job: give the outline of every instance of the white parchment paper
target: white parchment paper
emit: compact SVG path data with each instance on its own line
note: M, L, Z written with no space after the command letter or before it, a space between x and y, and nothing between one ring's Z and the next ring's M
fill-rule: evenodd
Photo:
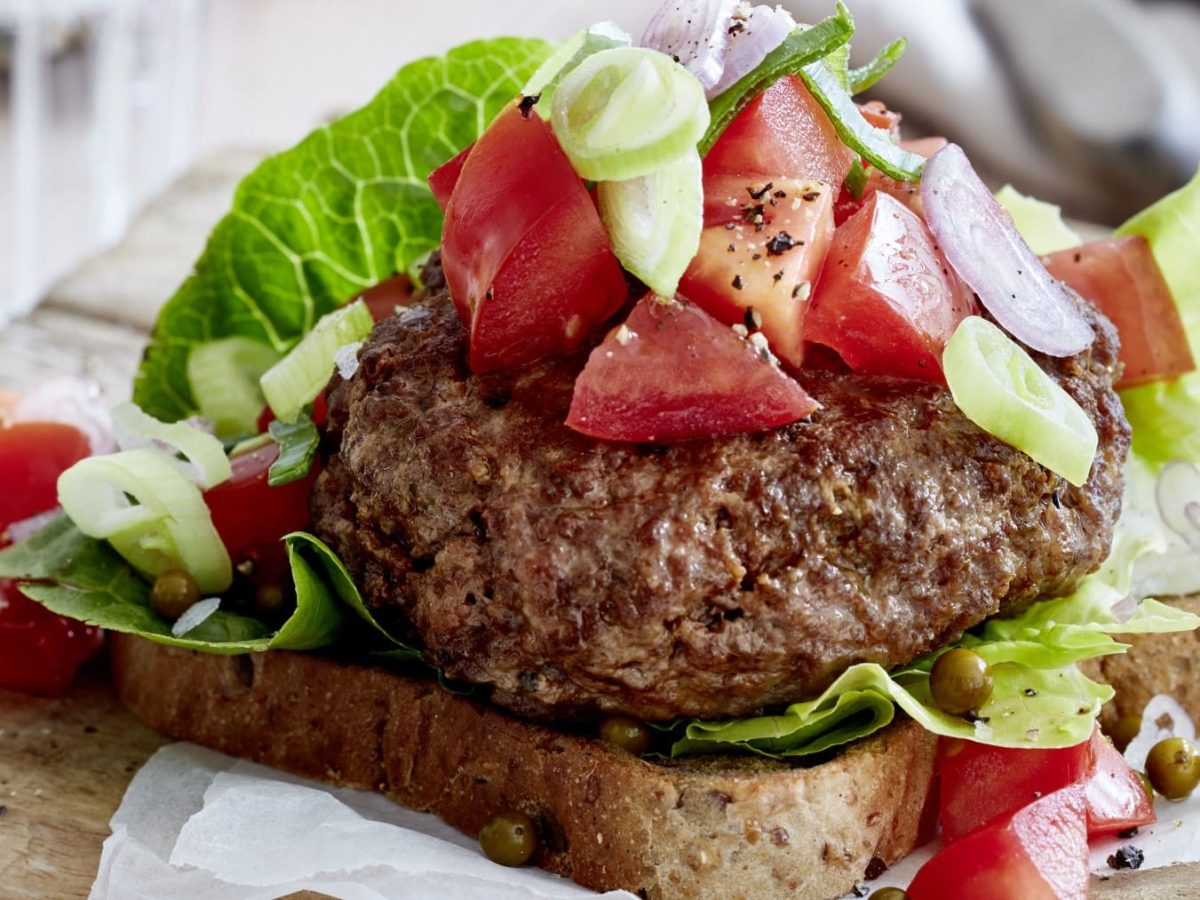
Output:
M349 900L426 900L443 896L457 900L562 900L602 896L534 868L509 869L490 863L471 840L431 815L412 812L376 794L330 788L184 743L163 747L136 775L111 823L112 833L104 845L99 872L91 893L92 900L266 900L306 889ZM603 897L637 900L627 892L611 892Z

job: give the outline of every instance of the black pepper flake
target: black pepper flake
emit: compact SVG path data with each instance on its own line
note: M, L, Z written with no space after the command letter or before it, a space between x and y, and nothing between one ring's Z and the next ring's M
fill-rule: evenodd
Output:
M773 279L774 283L778 284L782 279L784 275L783 269L773 275Z
M528 119L535 106L540 101L541 93L533 95L524 95L521 100L519 106L520 111L523 118Z
M485 299L489 301L493 299L493 292L490 287L485 293Z
M1139 869L1144 861L1144 852L1132 845L1125 845L1107 858L1108 866L1116 870L1126 869L1133 870Z
M743 22L737 22L728 29L728 35L735 35L745 31L745 26Z
M796 241L787 231L780 231L779 233L766 242L766 246L768 253L773 256L781 255L798 245L804 243Z
M1075 263L1080 263L1082 260L1082 254L1076 251L1073 258Z
M776 190L772 196L776 199L785 199L787 196L787 192L781 189L780 190Z
M757 204L749 205L742 208L746 220L754 224L756 231L762 231L765 226L764 218L765 210L765 204L759 203Z
M726 230L731 231L737 227L735 222L726 223L725 228Z
M736 250L736 246L733 242L728 245L728 252L732 253L737 251Z
M802 194L802 199L808 202L812 202L820 198L822 192L818 191L810 191Z
M1117 836L1122 839L1126 840L1130 839L1138 834L1140 829L1135 825L1117 832Z
M7 813L8 809L6 805L0 804L0 817L3 817Z
M975 723L988 724L990 721L990 717L984 716L979 716L972 712L963 713L963 718L967 721L973 724Z
M1054 490L1051 496L1051 501L1056 509L1061 509L1061 500L1058 491Z
M758 253L754 253L752 256L752 261L757 261L762 259L762 254Z
M867 898L870 892L866 886L861 884L855 884L853 887L851 892L853 897L858 898Z
M887 865L880 857L872 857L867 866L864 873L864 878L869 881L877 879L889 870Z
M749 332L753 332L758 330L759 326L756 317L755 311L753 307L747 307L744 314L743 323Z
M767 182L762 188L757 191L750 187L747 187L747 191L752 200L759 201L763 199L774 187L773 182Z
M1025 696L1030 698L1038 696L1039 692L1035 689L1031 688L1026 688L1023 692Z
M732 287L736 290L742 290L744 286L743 280L740 275L735 275L731 283Z

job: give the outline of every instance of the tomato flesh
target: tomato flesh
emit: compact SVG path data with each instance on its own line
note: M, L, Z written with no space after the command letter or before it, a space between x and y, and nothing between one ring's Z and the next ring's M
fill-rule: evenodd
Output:
M885 193L875 193L867 201L863 208L838 228L815 290L805 326L806 338L831 348L855 371L914 378L945 384L941 358L943 349L961 320L977 311L970 293L953 273L926 225L915 213Z
M760 327L775 355L793 367L801 366L804 351L803 326L813 285L833 238L832 192L826 184L779 179L761 181L727 176L705 179L705 223L700 248L681 281L679 293L728 325L761 319Z
M473 143L428 175L427 181L440 208L445 212L462 171L464 165L474 146Z
M1126 368L1117 388L1122 389L1158 380L1174 378L1195 370L1196 366L1176 304L1144 237L1125 236L1093 242L1046 256L1043 260L1049 272L1097 306L1116 326L1120 339L1120 359Z
M834 187L840 186L857 158L855 153L842 142L829 118L798 76L785 76L751 102L735 117L703 160L705 176L730 175L741 177L779 177L797 180L818 180Z
M907 891L913 900L1073 900L1087 898L1089 882L1087 837L1083 796L1079 788L1073 787L1051 793L1017 810L1004 815L942 849L919 870ZM976 785L973 790L984 792L987 785Z
M1097 728L1091 742L1093 761L1084 787L1089 837L1112 835L1130 828L1152 824L1157 821L1152 802L1146 792L1140 778L1110 741Z
M41 695L60 696L70 687L80 666L92 655L102 642L102 630L56 615L21 594L13 582L0 579L0 687ZM52 510L57 506L57 476L91 452L88 437L75 428L64 424L28 422L0 428L0 481L5 487L0 493L0 548L8 544L7 531L12 524Z
M306 478L277 487L268 485L269 469L279 455L279 446L272 442L259 449L232 458L232 479L209 490L204 495L215 527L235 566L248 560L255 562L257 567L275 572L286 568L285 551L280 539L291 532L306 530L311 523L309 500L318 469L315 465Z
M622 441L660 442L764 430L801 419L819 408L815 401L758 348L693 304L662 303L648 296L637 304L624 325L613 330L593 352L577 380L567 422L572 429L597 438Z
M545 356L578 350L595 330L618 311L628 296L627 284L591 197L540 115L524 116L515 104L498 117L467 157L446 211L441 258L452 298L469 333L468 362L477 373L523 365Z

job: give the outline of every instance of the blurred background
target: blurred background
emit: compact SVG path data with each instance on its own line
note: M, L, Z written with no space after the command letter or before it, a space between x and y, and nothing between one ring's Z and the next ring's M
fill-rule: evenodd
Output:
M296 142L318 122L364 103L401 64L475 37L514 34L562 38L598 18L611 18L637 36L657 1L461 0L449 5L409 0L0 0L0 323L25 311L80 263L123 237L140 208L194 165L243 147L232 165L246 167L258 156ZM899 33L913 39L908 54L877 95L906 114L906 134L941 133L964 144L992 179L1061 203L1076 217L1113 224L1188 178L1200 159L1200 3L1166 0L854 0L851 5L860 27L855 56L864 59ZM832 0L784 0L800 20L813 21L832 12ZM154 224L160 241L170 240L171 221L160 217ZM218 215L226 195L197 215ZM164 284L187 273L169 270Z

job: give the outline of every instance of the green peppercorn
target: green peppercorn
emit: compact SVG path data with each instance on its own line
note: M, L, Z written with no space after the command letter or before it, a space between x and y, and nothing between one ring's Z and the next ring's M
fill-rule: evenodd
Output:
M1139 733L1142 723L1142 716L1138 714L1128 714L1117 720L1107 732L1114 745L1119 751L1123 752L1129 744Z
M200 594L196 579L185 570L170 570L157 577L153 585L151 598L153 607L164 619L174 622L199 601Z
M1195 745L1183 738L1175 737L1162 740L1155 744L1148 754L1146 762L1146 774L1158 793L1170 800L1181 800L1190 796L1200 782L1200 756Z
M288 605L290 599L289 592L284 586L272 583L265 583L257 587L255 591L254 602L255 611L262 616L269 618L279 615Z
M495 814L488 820L479 833L480 846L487 857L498 864L513 867L522 866L530 860L537 848L537 838L536 829L531 819L521 812L510 810Z
M1143 771L1138 771L1137 774L1141 782L1145 792L1152 804L1154 800L1154 788L1147 774Z
M956 648L938 657L931 670L929 686L935 703L944 711L953 715L963 715L977 710L990 699L993 688L993 678L987 663L975 652L962 648Z
M627 716L617 715L605 719L600 726L600 737L605 741L638 756L644 754L650 745L652 737L650 730L645 723Z
M867 900L909 900L910 896L907 891L894 887L884 887L872 892Z

